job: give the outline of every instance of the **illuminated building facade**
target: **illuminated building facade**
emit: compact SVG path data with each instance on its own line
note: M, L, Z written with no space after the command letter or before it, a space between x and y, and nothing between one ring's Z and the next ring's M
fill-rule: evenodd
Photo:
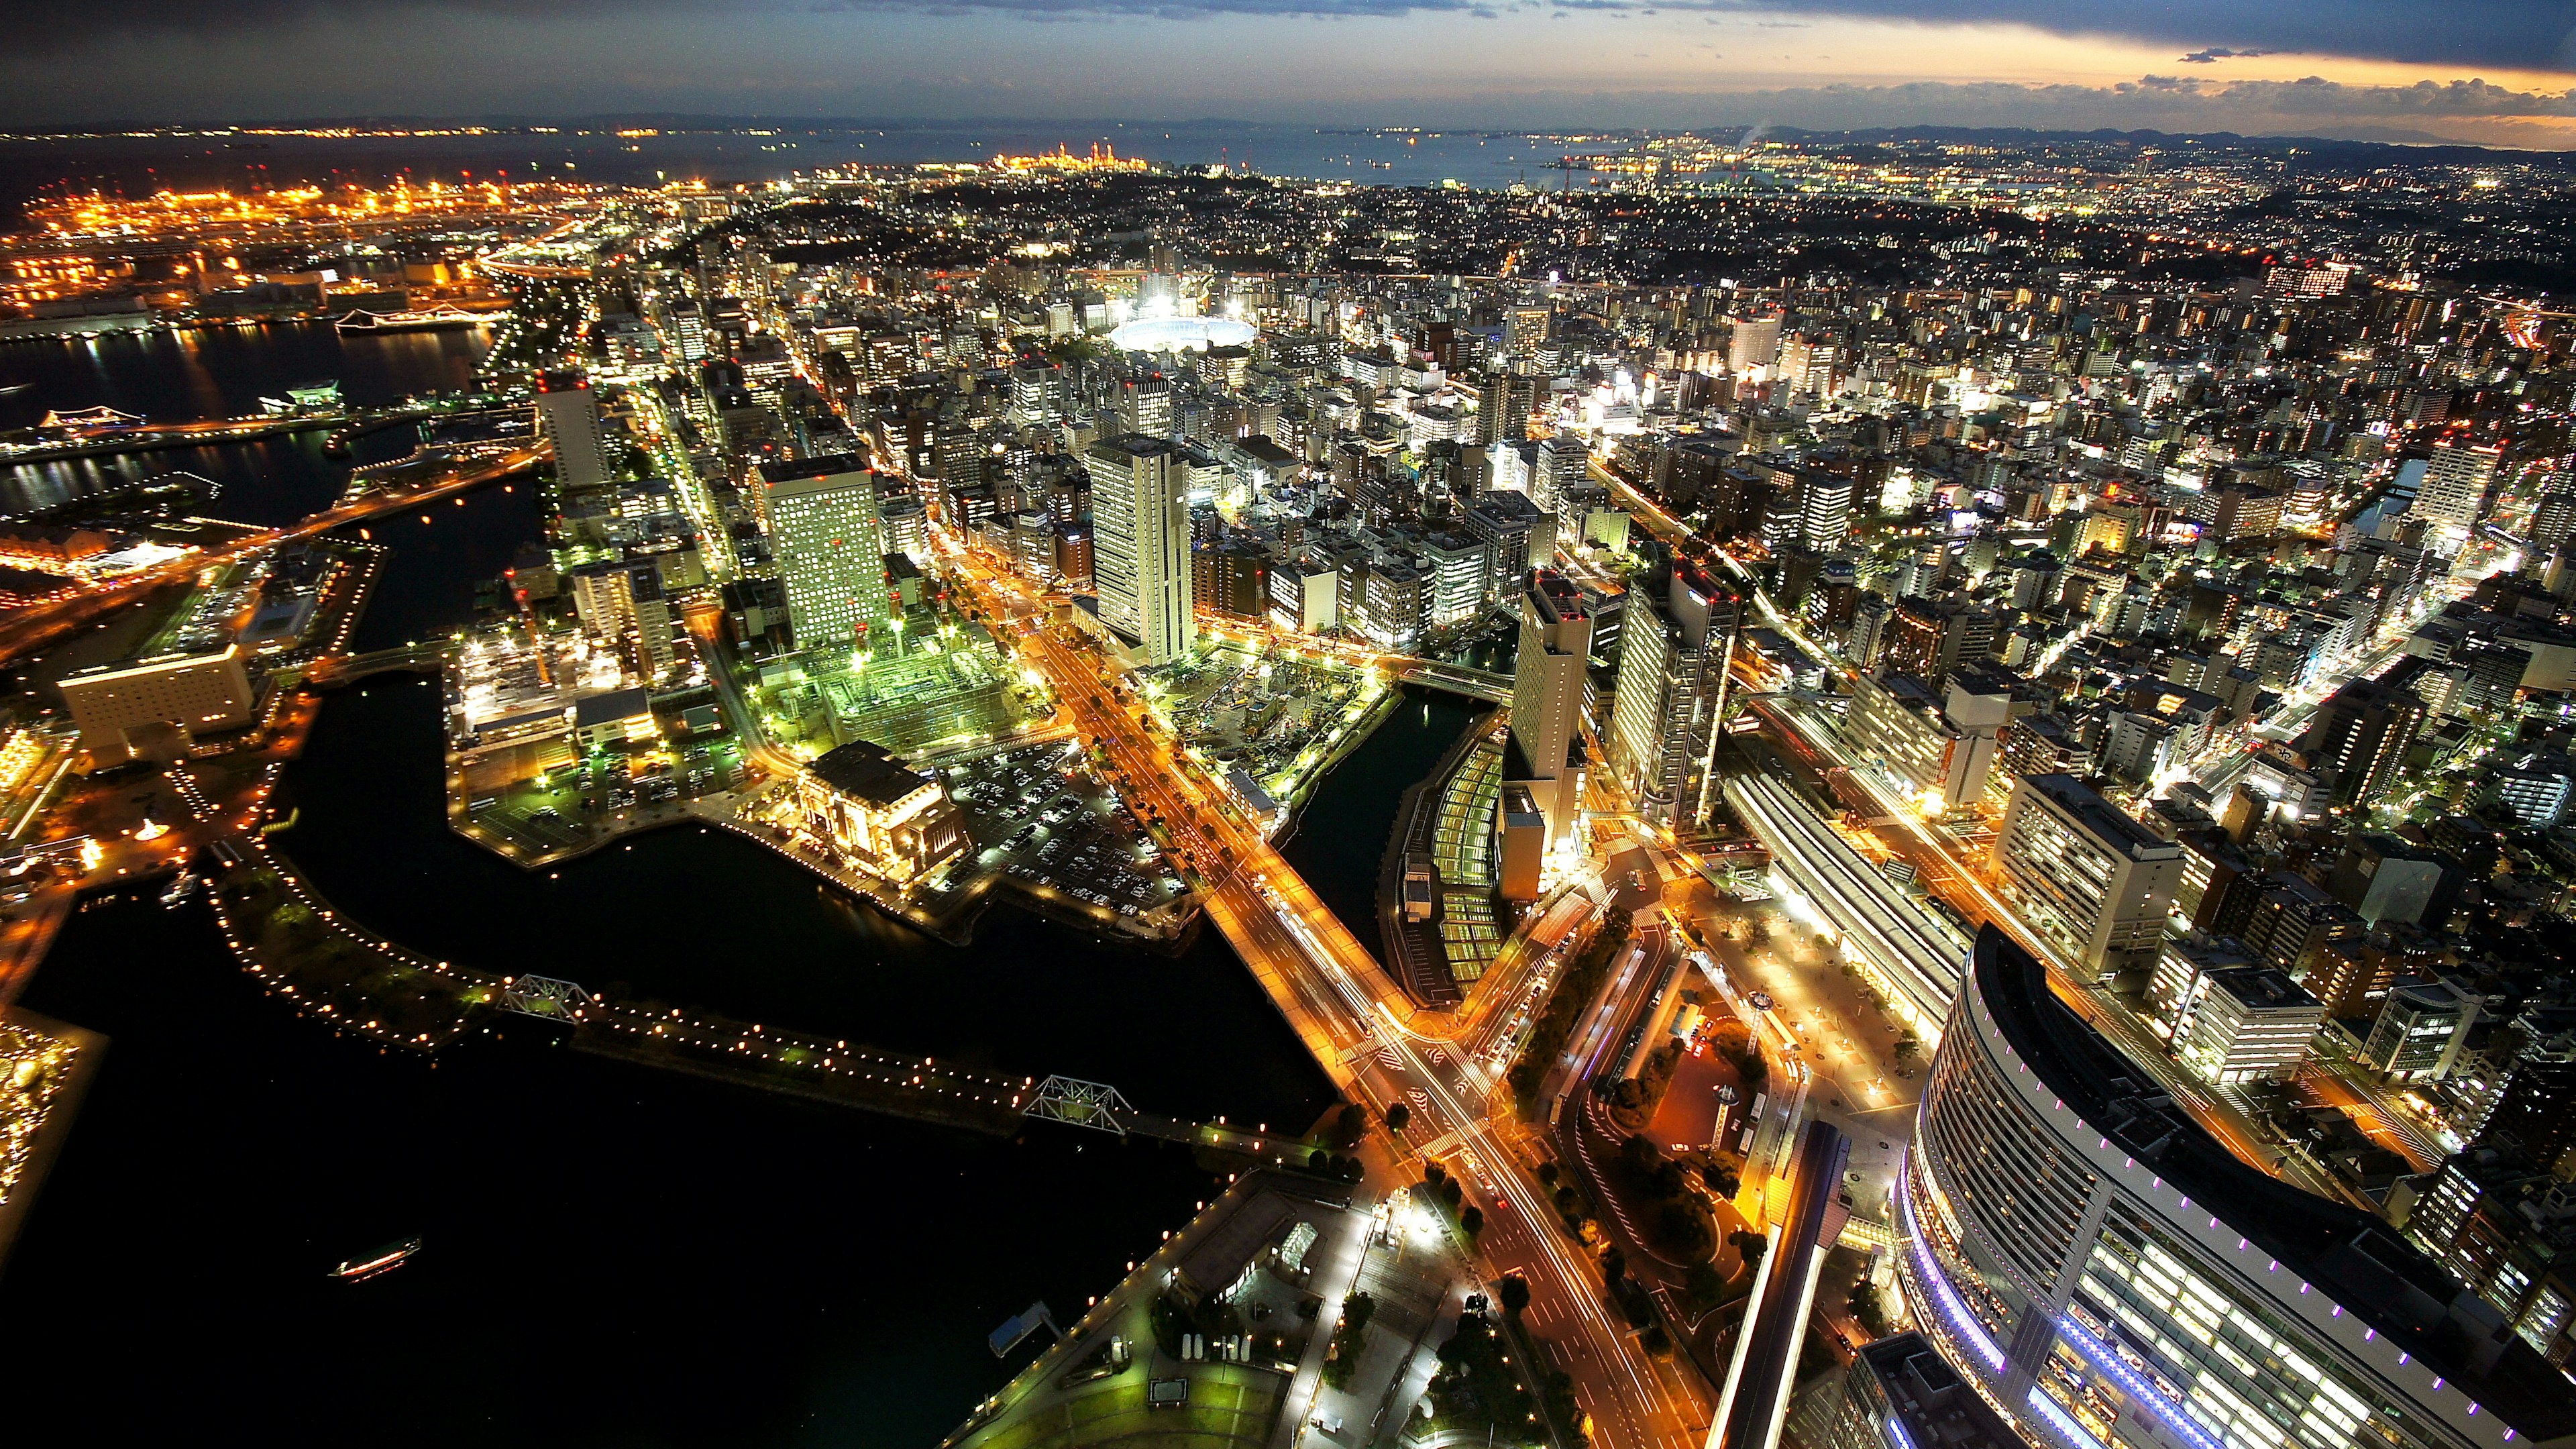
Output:
M132 761L155 733L167 732L180 750L192 746L198 734L239 728L251 722L255 695L237 645L213 654L163 656L116 668L101 668L65 676L59 687L78 731L81 745L101 768Z
M1941 1042L1898 1191L1899 1280L1920 1324L1959 1373L2031 1443L2065 1449L2494 1449L2512 1443L2561 1441L2576 1433L2576 1390L2516 1335L2500 1315L2373 1215L2304 1193L2239 1160L2054 996L2041 963L1988 926Z
M1507 783L1524 785L1546 820L1544 844L1549 849L1571 828L1580 796L1583 769L1579 728L1585 707L1585 673L1594 622L1578 588L1553 570L1539 570L1523 594L1510 728Z
M882 528L873 473L851 455L761 464L761 509L786 591L792 628L799 649L850 643L889 615Z
M1629 591L1605 750L1611 772L1634 798L1640 818L1649 824L1688 828L1705 817L1712 756L1719 731L1736 622L1734 597L1697 567L1676 563L1657 576L1638 580Z
M798 804L804 833L818 847L833 855L846 868L899 885L907 885L966 852L968 840L964 822L943 784L936 777L916 773L880 745L858 740L827 752L809 763L797 778Z
M605 487L610 475L596 395L580 372L556 371L540 374L536 402L542 434L555 446L558 483L566 490L577 492Z
M1182 460L1170 442L1138 434L1097 441L1085 453L1093 501L1093 572L1102 622L1124 639L1134 641L1144 664L1159 664L1188 653L1195 639L1193 580L1189 556L1191 539Z
M2016 783L1993 851L2023 916L2084 967L2107 980L2122 972L2151 970L2161 942L2166 915L2183 872L2183 848L2160 838L2070 774L2029 775Z

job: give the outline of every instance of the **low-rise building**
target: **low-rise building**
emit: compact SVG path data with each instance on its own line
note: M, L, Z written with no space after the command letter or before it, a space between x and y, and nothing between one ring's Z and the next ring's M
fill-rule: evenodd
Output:
M213 654L161 656L122 666L107 666L65 676L59 687L80 734L80 745L101 768L126 763L151 747L155 734L170 739L179 751L191 747L199 735L244 727L253 718L254 693L237 645Z
M848 869L902 886L909 884L966 852L969 840L962 817L939 779L916 772L880 745L865 740L837 747L808 763L795 782L802 826L809 839Z

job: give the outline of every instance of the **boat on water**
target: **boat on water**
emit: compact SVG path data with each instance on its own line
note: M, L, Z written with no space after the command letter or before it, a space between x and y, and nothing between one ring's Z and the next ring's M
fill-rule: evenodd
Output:
M362 332L423 330L488 325L502 316L503 312L476 312L448 305L435 308L382 312L358 308L335 320L335 329L342 332Z
M196 892L201 883L200 878L194 874L183 870L167 891L159 899L165 909L176 909Z
M400 1266L420 1250L424 1241L416 1235L384 1246L365 1259L344 1261L329 1272L328 1277L347 1282L357 1282L380 1276Z

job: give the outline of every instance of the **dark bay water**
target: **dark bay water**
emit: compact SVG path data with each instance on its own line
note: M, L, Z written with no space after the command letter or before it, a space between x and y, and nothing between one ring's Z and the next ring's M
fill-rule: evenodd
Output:
M337 380L348 403L363 408L468 385L484 345L480 332L467 330L344 336L324 322L245 328L0 341L0 430L32 427L50 412L79 412L102 406L164 422L253 415L260 399L306 383ZM358 438L350 458L327 458L321 432L279 436L252 443L0 467L0 515L48 508L178 472L194 473L216 485L199 513L267 526L291 522L335 500L351 465L402 457L412 450L414 434L398 427Z
M819 131L793 120L766 121L776 136L679 132L624 140L610 135L296 138L0 137L0 223L13 223L17 207L49 189L140 196L163 187L243 189L313 183L455 182L464 175L650 186L664 179L697 179L718 185L773 179L829 166L977 161L996 154L1030 154L1063 146L1077 153L1104 142L1121 154L1176 167L1228 162L1272 175L1418 187L1452 181L1475 188L1501 188L1520 178L1544 186L1551 176L1543 167L1568 150L1621 149L1598 135L1574 141L1511 131L1382 131L1220 120L1153 122L1096 119L897 122Z

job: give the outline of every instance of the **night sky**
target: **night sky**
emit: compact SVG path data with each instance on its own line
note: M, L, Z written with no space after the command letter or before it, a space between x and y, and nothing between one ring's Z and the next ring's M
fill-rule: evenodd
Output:
M2576 0L1691 0L1642 4L1481 0L618 0L160 0L92 5L0 0L0 126L372 116L567 115L637 111L795 117L1217 117L1356 125L1711 125L1754 119L1818 127L1923 123L2218 130L2559 147L2576 145Z

